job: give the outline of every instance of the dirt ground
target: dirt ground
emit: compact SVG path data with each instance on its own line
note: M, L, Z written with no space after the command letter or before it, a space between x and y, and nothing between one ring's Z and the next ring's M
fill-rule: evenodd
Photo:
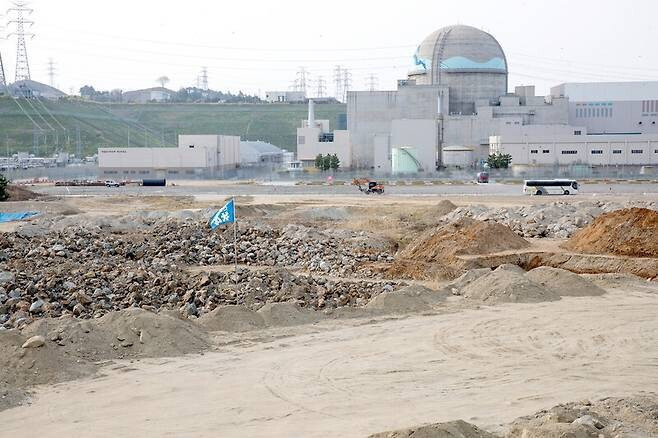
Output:
M570 298L551 303L510 305L469 310L458 313L335 323L256 336L225 339L219 351L199 356L131 362L105 371L101 377L41 389L32 405L0 413L3 432L12 435L24 431L26 418L40 418L29 426L32 434L47 437L72 436L84 429L87 436L192 436L289 437L303 432L304 437L364 437L373 433L432 422L464 419L488 430L499 430L514 418L567 401L616 395L631 395L658 388L655 353L658 349L657 294L623 289L611 291L603 297Z
M219 310L184 323L193 341L168 342L168 335L183 325L179 314L165 314L170 321L166 332L156 317L138 312L125 322L116 314L82 323L40 320L22 332L3 337L5 351L18 352L11 366L20 367L18 378L41 386L18 385L3 395L0 382L0 415L0 435L24 435L28 418L30 436L151 437L365 437L375 433L461 419L495 434L505 434L517 418L560 404L609 397L655 396L658 391L658 282L650 281L657 259L644 260L640 270L629 257L600 255L602 270L586 269L595 257L581 258L560 248L566 240L543 238L509 251L496 244L492 254L459 254L460 266L483 268L464 281L426 275L437 265L433 260L404 260L400 273L416 272L403 292L380 295L363 309L336 309L335 313L301 310L286 302L278 307L267 305L257 312ZM283 227L291 223L336 231L364 231L388 244L396 255L443 224L440 217L452 209L477 203L493 208L537 204L555 201L528 197L417 196L377 197L351 196L260 195L237 197L238 217ZM224 196L134 196L42 198L0 205L1 211L39 211L45 216L90 219L146 212L208 211L222 205ZM52 334L64 322L75 341L60 349L51 343L45 349L20 353L19 345L28 335L43 334L48 342L61 341ZM51 363L72 367L71 381L37 376L39 350L54 355ZM517 266L489 269L514 261L528 270L540 266L562 267L576 273L615 272L574 277L562 276L546 267L532 276ZM189 266L190 273L231 272L232 266ZM542 288L533 300L524 298L523 281ZM20 223L0 224L0 238L19 229ZM230 323L247 329L207 333ZM140 354L119 356L124 342ZM590 198L561 196L559 202L579 202ZM89 369L75 368L82 350L85 362ZM271 323L279 318L295 319L295 324ZM479 296L484 293L502 298L488 301ZM627 199L608 195L607 199L621 202ZM641 199L658 201L658 193ZM2 411L3 405L23 405ZM33 394L22 400L26 388ZM551 254L537 260L536 253ZM326 279L341 277L327 272Z

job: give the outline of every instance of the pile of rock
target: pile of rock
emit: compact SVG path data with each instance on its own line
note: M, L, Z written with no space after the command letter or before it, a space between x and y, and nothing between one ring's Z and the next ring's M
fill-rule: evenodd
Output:
M358 264L364 261L393 260L389 254L364 248L352 249L348 242L314 231L292 226L280 229L251 225L243 226L238 239L238 262L245 265L271 267L263 270L240 270L237 275L233 273L191 276L186 269L188 265L206 265L229 264L234 262L233 231L210 233L203 222L166 220L141 233L110 233L97 229L76 228L67 231L27 237L18 234L10 235L0 243L0 326L7 328L20 327L41 316L59 316L69 314L82 318L97 318L107 313L131 307L151 309L181 309L187 316L197 316L224 304L245 304L257 308L265 303L294 300L302 306L319 309L364 304L380 292L393 290L397 285L392 282L380 283L368 280L350 282L326 279L317 275L324 274L340 277L358 270ZM294 275L284 270L270 268L275 265L301 269L310 275Z
M561 201L549 204L537 205L530 205L517 207L491 208L481 205L476 205L458 208L443 217L444 220L451 222L466 217L484 221L495 221L506 225L522 237L533 238L547 237L565 239L592 222L596 218L605 213L629 207L643 207L658 211L658 204L651 202L635 201L626 203L598 201L583 201L571 203Z

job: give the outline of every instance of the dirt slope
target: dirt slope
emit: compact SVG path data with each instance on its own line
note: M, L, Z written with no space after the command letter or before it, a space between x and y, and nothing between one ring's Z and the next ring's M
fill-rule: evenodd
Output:
M658 257L658 212L653 210L641 208L634 208L616 211L600 216L590 225L576 234L565 244L564 248L578 252L596 254L609 254L638 257Z

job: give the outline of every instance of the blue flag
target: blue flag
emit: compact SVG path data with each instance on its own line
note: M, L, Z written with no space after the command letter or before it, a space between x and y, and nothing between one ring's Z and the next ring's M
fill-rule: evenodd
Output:
M231 200L221 209L214 214L209 223L210 227L214 230L218 228L219 226L235 222L235 209L234 202L235 201Z

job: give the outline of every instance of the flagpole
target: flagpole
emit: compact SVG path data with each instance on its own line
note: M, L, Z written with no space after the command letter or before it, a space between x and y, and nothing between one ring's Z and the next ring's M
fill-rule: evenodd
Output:
M237 213L237 209L235 206L235 202L234 198L232 198L234 214L234 253L235 275L235 287L236 299L238 294L238 283L239 279L238 272L238 259L237 238L237 229L238 225L237 216L236 211Z

